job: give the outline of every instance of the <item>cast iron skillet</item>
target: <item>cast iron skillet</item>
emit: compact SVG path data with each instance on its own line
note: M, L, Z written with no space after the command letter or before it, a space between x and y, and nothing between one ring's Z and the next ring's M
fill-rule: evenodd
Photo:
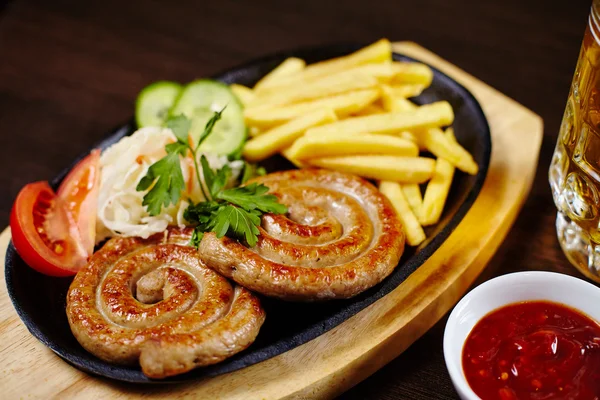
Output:
M421 104L442 100L450 101L455 113L454 129L458 140L473 156L479 167L479 173L472 177L457 170L442 218L438 224L426 230L428 239L416 249L407 248L398 266L392 274L381 283L352 299L313 304L290 303L264 297L262 301L267 313L267 318L255 343L246 350L219 364L196 369L188 373L160 381L152 380L143 375L139 366L128 367L112 365L97 358L83 349L71 333L65 313L66 293L72 278L54 278L42 275L27 267L10 243L6 255L6 283L9 294L18 314L32 334L66 361L83 371L121 381L141 383L162 382L180 382L227 373L263 361L292 349L328 331L393 290L434 253L460 222L475 200L483 184L489 164L491 149L491 136L486 118L476 99L462 86L435 68L433 84L414 100ZM310 63L350 53L362 47L358 45L335 45L325 47L288 51L256 60L219 74L215 78L227 83L235 82L250 86L290 55L298 57ZM135 122L129 122L108 133L105 139L95 146L104 149L135 130ZM274 157L263 163L268 171L292 169L292 165L281 157ZM51 182L55 190L70 168L67 168ZM395 53L393 59L401 61L416 61Z

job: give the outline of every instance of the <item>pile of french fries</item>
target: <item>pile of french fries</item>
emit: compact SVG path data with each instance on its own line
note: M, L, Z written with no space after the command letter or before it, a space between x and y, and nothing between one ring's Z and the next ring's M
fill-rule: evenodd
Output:
M244 114L251 138L244 147L243 154L247 160L257 162L279 153L300 168L314 166L351 173L378 181L380 191L390 199L404 225L409 246L417 246L426 239L423 226L435 224L440 219L456 168L469 174L476 174L479 168L469 153L456 141L452 128L442 129L452 124L454 117L453 109L446 100L419 106L407 99L418 95L431 84L433 73L429 67L420 63L392 61L391 43L384 38L349 55L309 65L299 58L288 58L258 82L253 89L233 83L231 88L244 104ZM436 159L419 155L422 150L434 155ZM426 182L428 182L423 196L419 185Z

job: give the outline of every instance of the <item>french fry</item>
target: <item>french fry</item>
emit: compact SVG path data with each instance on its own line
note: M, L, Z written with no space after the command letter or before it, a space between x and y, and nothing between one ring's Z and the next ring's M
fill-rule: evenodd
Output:
M394 77L395 71L392 65L396 63L385 62L378 64L371 64L359 66L348 70L339 72L335 75L352 74L356 73L368 75L373 77L379 81L385 83L391 81Z
M315 100L283 106L246 108L244 111L245 120L248 125L264 128L269 128L286 122L289 120L318 109L329 108L333 110L339 118L358 112L376 100L379 96L379 89L367 89L349 92L342 94Z
M423 242L426 237L424 232L416 217L412 211L402 191L400 186L397 182L381 181L379 185L379 190L389 199L397 214L403 226L406 236L407 243L411 246L416 246Z
M243 85L233 83L229 86L232 91L238 98L245 107L252 102L255 97L254 92L249 88Z
M477 174L478 170L478 166L473 159L470 153L463 148L455 139L452 128L448 128L445 135L440 129L436 128L426 129L418 135L416 135L419 146L428 150L437 157L441 157L446 159L463 172L473 175ZM395 98L395 105L404 109L413 110L419 109L419 107L408 100L400 98ZM385 89L382 88L382 101L384 101Z
M396 106L396 98L392 92L391 87L385 84L379 85L381 92L381 102L385 111L390 112L400 112L405 111L400 108Z
M281 150L280 154L289 161L293 164L298 168L304 168L308 166L304 163L298 160L291 157L290 158L289 151L290 148L288 146L288 148Z
M376 80L381 83L387 83L391 81L395 73L391 62L384 62L386 63L364 65L356 67L333 74L314 78L305 78L301 76L296 76L287 81L279 81L277 85L257 92L259 99L256 104L268 104L274 102L273 98L278 99L289 93L294 93L300 89L317 85L322 85L332 81L346 81L356 76L368 76Z
M305 162L311 165L354 174L367 178L382 180L387 180L406 183L422 183L428 180L432 177L435 167L435 160L430 158L394 156L386 155L357 155L353 156L345 156L314 158Z
M250 137L254 137L264 133L261 129L255 126L250 126L248 129L248 133Z
M271 94L263 96L261 95L255 98L254 103L263 106L274 106L290 104L321 98L355 90L376 88L378 82L376 78L364 73L353 72L334 75L317 80L309 83L287 87L285 90L278 90Z
M301 73L289 78L280 80L278 82L266 83L257 88L259 92L275 86L288 85L295 83L294 81L306 81L317 78L325 77L362 65L374 63L382 63L391 61L391 43L386 39L382 39L349 55L336 58L312 64L306 67Z
M453 111L449 103L445 101L441 101L435 103L424 105L415 110L398 113L388 113L347 118L343 120L311 129L306 132L307 136L313 135L317 136L329 134L349 135L363 133L397 133L408 130L417 130L432 127L448 125L451 123L454 117Z
M410 85L410 84L398 86L391 86L384 84L380 85L381 95L381 101L386 111L391 112L404 112L416 109L418 107L405 98L415 96L421 93L423 86L421 85Z
M384 62L377 64L368 64L355 67L325 76L313 77L312 78L301 75L295 75L286 80L279 80L275 84L256 92L260 99L259 103L268 103L274 101L269 98L280 96L290 91L294 91L300 88L331 80L342 80L346 77L350 77L358 75L365 75L375 78L379 83L386 84L403 79L410 81L412 75L415 82L422 82L427 80L427 77L418 78L417 74L407 75L404 71L415 69L415 63L392 62ZM395 86L394 95L402 97L414 96L420 93L423 89L424 85L419 83L406 83ZM428 67L421 65L424 69L424 71L428 71ZM406 75L406 79L401 77Z
M348 55L328 60L315 63L308 66L305 71L305 74L319 76L331 74L354 66L366 64L383 62L391 60L391 43L386 39L381 39L374 43L358 50Z
M413 110L414 108L404 103L409 101L404 98L405 97L397 96L392 88L389 85L384 84L380 85L381 95L381 100L384 110L391 112L404 112Z
M377 64L369 64L356 67L338 73L338 74L351 73L363 73L372 76L382 83L389 83L394 82L395 91L395 95L403 97L408 97L418 95L427 86L431 83L432 74L430 68L424 64L400 62L385 62Z
M231 88L244 104L244 118L251 138L244 147L243 154L248 161L260 161L278 152L299 168L318 167L355 174L370 179L378 180L381 192L389 198L404 226L408 245L417 246L426 239L423 227L439 222L447 199L456 168L471 174L477 174L478 167L473 158L457 141L451 128L441 130L454 122L454 111L446 100L420 106L407 99L420 95L433 81L433 71L427 65L415 62L397 62L392 60L390 42L384 39L349 55L309 65L299 58L288 58L257 83L253 89L233 84ZM418 156L423 149L432 153L437 159ZM419 185L428 181L426 188L422 194Z
M426 129L420 139L425 147L433 154L437 157L445 159L462 171L472 175L478 174L478 165L473 159L470 153L463 148L456 140L452 140L439 129Z
M445 132L444 133L446 137L449 141L458 143L455 136L453 129L454 128L447 128Z
M392 93L394 97L403 98L407 98L414 97L420 95L427 86L420 84L401 84L397 85L390 86Z
M304 60L294 57L290 57L285 60L270 72L261 79L255 84L254 89L259 92L262 88L266 87L286 78L294 75L299 73L304 69L306 64Z
M397 136L411 141L416 144L421 151L426 150L426 149L422 142L421 137L420 135L416 135L416 134L410 131L403 131L398 134L392 134L389 136Z
M401 184L402 191L412 211L415 215L419 215L421 211L423 200L419 185L417 184Z
M393 63L394 75L392 83L397 84L403 83L418 84L424 85L426 87L431 84L433 77L433 71L425 64L413 62L397 62Z
M337 119L335 113L329 109L322 109L296 118L286 123L261 134L247 141L243 150L243 156L250 161L260 161L268 157L289 146L309 128L315 126L322 124L329 123Z
M357 112L352 114L354 116L364 116L377 114L381 114L386 112L381 106L376 103L372 103L361 110Z
M435 171L431 180L428 184L424 195L423 202L420 212L417 216L420 223L425 226L434 224L438 222L443 210L450 189L455 167L449 162L442 158L437 158Z
M456 139L454 131L452 127L448 127L444 132L445 137L447 138L449 142L450 142L454 145L460 145Z
M415 110L420 107L413 103L409 100L403 97L395 96L392 89L388 86L389 89L382 89L382 102L385 91L385 96L389 96L390 100L387 101L393 101L393 107L395 107L396 112L405 112Z
M382 154L412 157L417 157L419 150L416 144L408 140L396 137L385 137L382 135L368 134L347 136L333 135L302 137L295 141L288 151L288 155L292 158L299 160L321 157L345 155L372 154Z
M404 139L409 140L418 145L419 145L418 137L413 133L409 131L403 131L398 134L393 136L397 136Z

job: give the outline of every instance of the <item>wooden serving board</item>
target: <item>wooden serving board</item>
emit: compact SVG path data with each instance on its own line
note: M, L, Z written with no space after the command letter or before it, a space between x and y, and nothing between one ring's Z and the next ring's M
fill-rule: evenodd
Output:
M283 398L327 398L335 396L364 379L401 353L441 318L460 298L483 269L507 234L529 192L535 174L542 137L543 124L540 117L487 85L414 43L402 42L394 44L394 50L433 65L469 89L479 101L490 123L493 144L489 171L479 197L457 228L428 261L392 292L330 331L307 343L276 357L229 374L178 385L130 385L90 376L69 365L33 337L21 322L14 309L7 294L4 277L4 265L0 278L0 359L4 362L0 372L1 397L6 399L59 398L108 398L115 399L147 397L260 399ZM4 263L5 251L11 234L6 228L0 237L0 258Z

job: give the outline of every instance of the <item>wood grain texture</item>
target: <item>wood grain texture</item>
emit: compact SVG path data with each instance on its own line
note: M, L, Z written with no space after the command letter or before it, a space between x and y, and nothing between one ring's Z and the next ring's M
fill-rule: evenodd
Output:
M328 398L339 394L368 376L397 356L440 319L461 296L483 269L506 235L526 198L535 174L542 135L542 121L537 115L435 55L412 43L395 44L395 50L434 65L467 87L481 103L490 123L493 145L491 164L485 184L474 205L454 232L433 256L394 291L337 327L316 339L277 357L230 374L182 385L160 386L125 385L89 376L68 365L28 334L13 310L5 290L0 290L0 314L3 320L0 330L0 356L4 361L4 369L0 374L0 385L6 398L105 398L169 397L174 398ZM10 235L6 230L0 238L1 260ZM4 288L4 272L0 284Z

